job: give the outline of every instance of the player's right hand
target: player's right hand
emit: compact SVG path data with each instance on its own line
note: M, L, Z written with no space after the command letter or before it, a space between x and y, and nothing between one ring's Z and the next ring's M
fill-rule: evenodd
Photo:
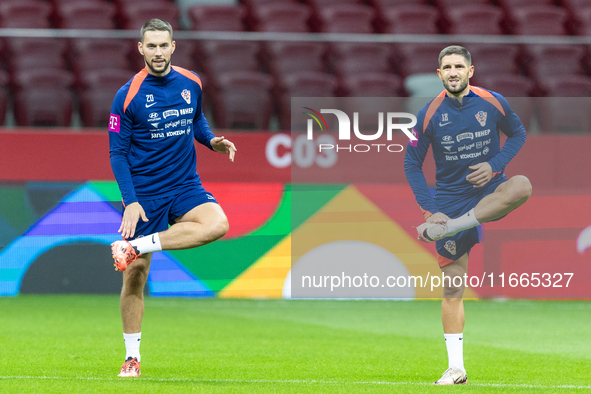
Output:
M145 222L149 221L144 210L139 202L135 202L125 207L124 215L123 216L121 225L118 232L120 232L123 238L126 239L133 237L135 234L136 225L140 218Z
M428 218L426 220L427 223L436 223L441 224L446 222L451 219L446 215L440 212L438 212L432 215Z

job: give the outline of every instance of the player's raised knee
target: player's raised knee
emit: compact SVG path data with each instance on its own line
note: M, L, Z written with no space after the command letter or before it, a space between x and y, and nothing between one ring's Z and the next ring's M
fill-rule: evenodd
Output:
M520 175L518 175L511 178L513 182L512 193L511 192L514 202L519 202L523 203L531 196L532 192L532 187L531 183L527 177Z
M213 240L216 240L226 235L229 230L229 224L227 219L225 216L221 216L212 224L211 228L210 233Z

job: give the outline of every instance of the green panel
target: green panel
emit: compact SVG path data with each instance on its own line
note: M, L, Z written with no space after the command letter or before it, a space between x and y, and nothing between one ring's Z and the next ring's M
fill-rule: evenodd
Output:
M36 220L36 216L29 200L26 187L24 184L16 186L2 184L4 185L0 185L0 217L2 217L6 223L13 227L16 232L20 234L27 230Z
M101 194L108 201L121 201L121 196L119 188L115 181L90 181L89 183L92 189L97 192Z
M271 218L261 227L250 234L255 236L264 235L286 235L290 233L291 215L291 189L290 185L284 185L284 194L277 210Z
M294 230L307 220L311 216L319 210L334 197L344 189L348 185L317 184L313 185L305 184L295 184L291 186L291 211L292 231Z
M282 239L285 235L266 235L254 236L250 235L229 240L220 240L199 248L167 252L181 261L186 268L215 291L219 291L267 252Z

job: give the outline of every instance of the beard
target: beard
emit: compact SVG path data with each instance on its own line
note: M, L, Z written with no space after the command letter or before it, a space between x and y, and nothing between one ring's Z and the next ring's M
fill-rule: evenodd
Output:
M463 91L468 85L468 81L467 77L464 81L463 79L460 84L455 87L453 87L449 84L449 80L443 81L444 86L446 90L452 93L458 93Z
M161 70L156 70L154 66L149 62L147 60L144 55L144 57L145 63L154 74L160 74L166 71L168 68L170 64L171 60L165 61ZM153 58L152 62L154 60Z

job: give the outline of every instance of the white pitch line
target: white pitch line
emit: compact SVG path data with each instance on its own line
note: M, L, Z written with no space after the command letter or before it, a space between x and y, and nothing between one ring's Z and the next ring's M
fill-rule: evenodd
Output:
M431 387L432 383L424 382L400 382L378 381L342 381L320 380L289 380L241 379L207 379L173 378L157 378L139 377L138 381L172 382L215 383L285 383L308 384L328 384L363 385L427 385ZM554 389L591 389L590 385L550 385L552 386L529 384L514 384L492 383L468 383L468 386L510 388ZM28 379L51 380L84 380L107 381L119 381L132 380L134 379L116 378L86 377L62 377L40 376L0 376L0 380L5 379L19 379L24 380Z

